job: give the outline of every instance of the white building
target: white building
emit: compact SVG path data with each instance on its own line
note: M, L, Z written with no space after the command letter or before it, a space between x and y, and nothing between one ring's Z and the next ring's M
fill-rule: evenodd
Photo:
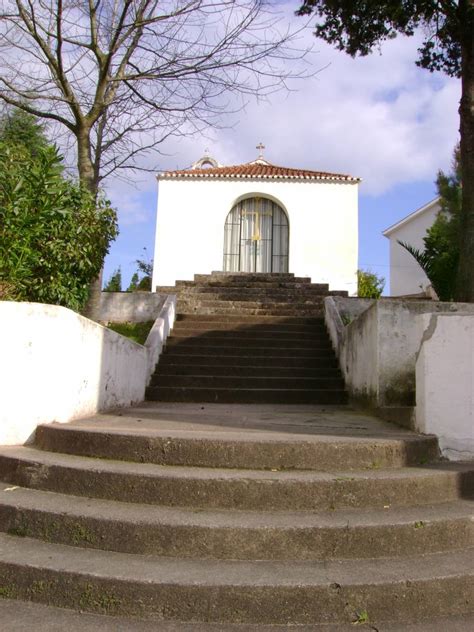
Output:
M254 162L233 166L223 166L206 154L189 169L165 172L158 175L159 185L153 281L153 286L172 285L179 279L192 279L195 273L206 274L216 270L251 272L291 272L298 276L309 276L315 282L327 282L333 290L346 290L351 294L356 291L356 274L358 259L358 184L360 180L351 176L275 166L266 161L261 154Z
M430 286L430 282L416 260L398 242L399 240L423 251L424 245L423 239L426 235L427 230L432 226L440 210L439 197L430 202L388 228L382 234L390 240L390 296L400 296L418 294L424 291Z

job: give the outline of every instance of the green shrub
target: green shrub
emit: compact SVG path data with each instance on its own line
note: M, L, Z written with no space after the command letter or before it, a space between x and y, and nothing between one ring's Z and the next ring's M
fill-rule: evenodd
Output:
M118 233L115 212L108 201L100 197L97 201L86 191L63 175L62 160L56 148L51 146L38 147L33 155L24 145L0 141L0 271L0 299L58 304L77 310L81 309L88 297L90 282L98 276L110 243Z
M382 294L385 284L385 279L382 277L378 277L376 274L369 271L359 270L357 271L358 289L358 297L365 298L371 298L378 299Z

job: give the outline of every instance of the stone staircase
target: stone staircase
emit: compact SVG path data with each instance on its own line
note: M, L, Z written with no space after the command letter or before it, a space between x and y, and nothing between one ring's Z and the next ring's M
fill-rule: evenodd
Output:
M196 275L193 282L178 281L175 287L160 287L159 291L177 294L178 317L147 392L147 400L164 401L242 403L344 404L347 400L343 382L325 325L322 313L324 297L330 294L327 284L311 284L309 278L296 278L291 274L232 274L214 273L210 275Z
M178 319L147 393L149 401L130 409L62 424L40 425L32 445L0 448L0 598L0 630L34 629L38 632L86 630L185 632L346 632L357 626L382 632L454 632L474 629L474 463L444 463L434 437L422 436L350 409L322 318L322 299L328 288L286 275L213 275L178 284ZM22 629L16 621L27 621L14 606L29 601L30 620Z
M328 284L313 284L308 277L296 277L291 273L230 273L214 272L210 275L195 274L194 281L177 281L175 286L158 286L155 291L166 294L177 294L177 312L183 314L217 315L262 316L290 317L323 316L323 302L325 297L330 295L347 296L347 291L329 291Z
M420 436L343 407L167 404L153 402L113 415L102 415L70 423L39 426L33 445L0 449L0 597L129 619L103 619L107 630L142 630L139 620L152 620L157 630L256 631L290 629L332 632L354 629L353 623L377 630L410 630L412 621L418 621L417 630L451 630L455 620L470 630L474 621L474 534L473 521L474 465L440 462L435 438Z

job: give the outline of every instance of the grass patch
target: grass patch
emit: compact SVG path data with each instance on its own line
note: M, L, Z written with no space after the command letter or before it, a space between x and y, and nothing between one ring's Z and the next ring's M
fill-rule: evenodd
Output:
M143 345L155 321L145 321L147 322L132 323L128 322L124 323L109 323L107 326L114 331L138 343Z
M362 611L357 612L355 618L352 623L354 624L352 625L363 625L369 623L369 616L366 610L362 610Z

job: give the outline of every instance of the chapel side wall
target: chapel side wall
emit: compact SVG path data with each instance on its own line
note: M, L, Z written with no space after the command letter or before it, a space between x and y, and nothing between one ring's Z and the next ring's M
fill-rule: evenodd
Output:
M358 186L354 184L326 183L311 184L296 188L292 193L289 204L291 209L290 224L290 270L299 276L310 276L314 282L328 283L331 290L346 290L350 295L357 291L356 273L358 265Z
M235 203L243 197L266 195L282 205L289 217L289 271L298 276L310 276L314 282L325 282L330 284L331 289L355 292L358 249L357 184L313 182L277 181L234 181L210 179L192 180L160 180L159 187L153 281L153 287L174 285L176 280L191 280L195 273L209 273L215 270L223 270L223 256L224 225L227 215Z

